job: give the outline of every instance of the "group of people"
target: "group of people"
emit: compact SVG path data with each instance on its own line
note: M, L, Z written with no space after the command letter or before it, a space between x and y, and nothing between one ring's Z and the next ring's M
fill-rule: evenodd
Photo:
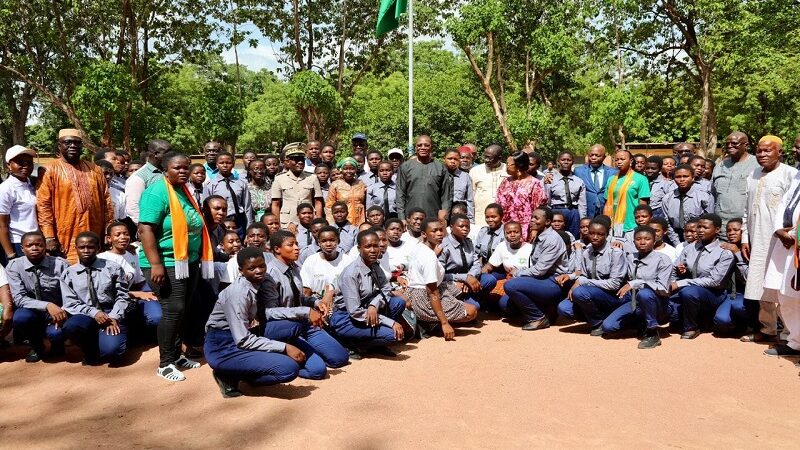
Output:
M1 338L13 331L14 342L29 346L26 362L62 357L66 340L80 348L87 366L120 360L131 341L157 340L160 360L156 375L170 381L185 380L184 372L207 360L224 397L239 396L239 382L262 385L288 382L298 376L312 380L367 354L395 355L390 346L416 336L454 338L456 326L477 322L480 311L507 317L526 331L545 329L558 320L586 322L588 335L610 337L638 330L641 350L661 346L660 329L669 324L690 340L705 330L747 341L774 343L765 353L775 356L800 356L800 275L797 250L800 180L797 169L782 162L782 141L774 136L761 137L751 155L748 135L734 132L726 138L724 155L718 162L698 156L692 143L675 144L672 157L645 156L620 149L612 153L613 168L602 144L590 147L585 163L574 169L575 155L566 151L541 171L542 157L530 148L506 155L498 144L484 148L480 165L474 144L446 150L442 161L435 159L431 137L419 136L408 159L402 149L373 150L364 134L352 136L352 155L336 159L337 147L315 141L288 144L279 155L242 154L243 172L236 170L237 157L215 140L204 144L205 164L194 164L162 139L149 142L142 161L132 161L127 153L111 149L98 150L91 162L83 159L83 140L78 129L58 132L58 158L33 177L35 151L18 145L5 151L9 176L0 186L0 240L6 260L0 270ZM800 137L793 147L800 156Z

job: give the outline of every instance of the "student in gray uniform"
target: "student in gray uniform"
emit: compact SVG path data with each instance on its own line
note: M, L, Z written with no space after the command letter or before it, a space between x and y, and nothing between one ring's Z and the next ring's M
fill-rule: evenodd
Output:
M485 221L488 224L480 229L475 241L475 250L480 259L482 264L486 264L494 251L500 243L505 241L502 218L504 214L502 206L496 203L491 203L485 209ZM500 272L494 277L499 280L505 278L505 272Z
M245 229L254 221L254 213L250 191L246 180L242 178L234 178L233 173L233 168L235 161L235 157L230 153L221 151L217 157L217 167L220 173L209 182L205 184L203 195L207 197L214 195L218 195L226 199L228 210L228 218L235 220L237 227L237 233L243 238Z
M303 284L297 264L299 249L294 235L287 231L282 230L270 235L270 246L274 257L268 266L268 274L276 283L277 295L267 299L266 308L285 308L294 315L286 319L301 322L301 331L299 335L294 334L295 327L283 320L266 322L265 336L271 339L294 343L307 355L305 366L299 373L300 378L323 379L328 367L336 368L344 366L348 361L348 351L324 330L333 302L333 290L330 286L322 298L303 295L302 288Z
M350 223L347 217L348 215L348 209L347 204L342 201L338 201L332 205L331 211L334 221L333 226L337 228L340 238L340 246L345 253L349 252L355 244L355 241L358 230L354 225Z
M546 186L550 208L555 212L561 213L565 221L565 230L569 232L574 236L578 236L580 219L587 216L586 188L582 180L572 172L574 156L571 152L565 151L560 154L558 158L559 171L554 174L551 181Z
M445 166L453 182L453 202L464 202L467 206L467 215L470 221L474 222L475 207L474 204L474 191L472 185L471 179L468 173L460 170L460 153L455 149L450 149L445 154Z
M665 195L662 201L662 208L665 216L680 239L683 241L683 232L686 222L707 213L714 212L714 200L709 191L696 184L691 167L681 166L674 171L674 180L677 186Z
M697 234L698 238L693 245L686 246L678 258L673 271L672 291L677 293L671 298L682 308L683 333L681 339L695 339L700 333L700 320L705 316L711 317L725 300L730 279L735 266L735 258L732 252L721 247L717 236L721 227L721 218L715 214L704 214L698 218Z
M616 294L622 301L621 305L602 322L602 330L606 335L628 328L644 328L644 335L637 348L644 349L653 348L661 344L658 329L659 325L669 322L669 293L672 263L665 254L654 251L655 239L655 230L647 226L638 226L634 232L634 244L637 252L627 254L625 265L629 280Z
M133 305L128 296L128 285L123 269L113 262L97 258L100 242L99 236L92 232L82 232L77 236L75 244L80 261L67 269L61 278L61 290L63 297L63 309L70 315L63 326L64 336L80 347L84 355L83 365L95 365L100 363L101 359L122 357L127 348L127 328L124 322L126 313Z
M394 174L391 162L387 161L382 161L378 168L379 181L368 186L366 200L366 205L368 208L377 206L383 209L384 214L387 219L397 217L397 213L395 201L397 192L397 187L393 179Z
M365 184L367 188L379 182L379 165L383 159L381 152L377 150L370 150L366 156L366 161L368 170L363 172L358 178Z
M747 279L749 266L741 251L742 231L743 222L741 217L728 220L726 227L727 242L720 243L721 247L731 251L735 258L735 267L731 279L731 284L728 289L728 294L722 304L718 307L714 317L714 327L722 332L746 329L747 326L758 326L758 302L744 302L744 290ZM755 309L750 305L755 303Z
M328 225L327 219L322 218L317 218L310 224L309 230L313 238L312 244L302 249L299 256L298 264L302 265L308 257L320 251L320 247L318 241L320 230Z
M296 378L306 359L304 352L291 344L267 338L259 332L264 320L259 313L259 305L266 304L269 298L277 295L274 282L267 274L267 268L261 249L249 247L241 250L236 256L241 275L227 288L221 292L206 324L204 352L223 397L237 397L243 394L238 389L239 382L244 381L252 385L270 385L289 382ZM280 320L296 316L294 312L284 308L270 308L265 311L267 320ZM296 335L300 334L301 323L287 321L287 326L295 328L287 331Z
M563 274L556 277L556 282L562 286L572 281L572 286L566 298L559 303L558 310L561 315L571 319L585 319L591 327L590 336L601 336L603 332L601 325L604 319L625 301L616 295L626 278L625 265L625 252L621 249L612 247L608 241L609 228L604 220L593 220L589 228L590 245L582 251L575 261L576 265L571 274Z
M358 258L347 266L338 278L338 291L334 303L334 311L331 317L331 326L337 337L350 343L355 347L380 349L382 354L393 354L386 346L404 340L405 334L401 319L407 303L401 298L392 295L391 286L379 264L381 249L378 235L373 231L367 230L359 233L357 237Z
M301 203L296 209L299 224L297 224L295 233L296 237L296 241L300 250L302 250L313 244L313 237L309 228L314 219L314 211L313 206L309 203Z
M705 177L706 165L706 160L702 156L694 155L689 159L688 164L692 169L694 180L698 187L713 197L713 186L710 180Z
M60 279L69 266L66 260L46 254L44 235L39 231L24 233L21 238L22 257L11 260L5 268L9 282L14 308L13 325L15 338L20 341L28 341L31 347L25 361L30 363L38 362L45 353L44 341L45 336L50 341L51 347L49 356L54 357L64 353L64 339L61 326L67 318L67 314L62 308L62 299Z
M568 273L568 261L566 244L560 235L550 227L553 215L552 211L545 207L539 207L533 213L530 225L532 230L536 232L530 259L530 268L516 271L512 274L514 278L507 281L504 286L506 294L518 312L522 314L524 322L523 330L538 330L550 327L549 315L554 321L556 317L556 306L566 295L568 286L559 285L554 279L559 275Z
M445 272L443 283L455 283L462 293L460 297L466 302L481 310L482 304L495 287L498 279L487 273L481 273L482 265L471 240L468 236L470 229L470 220L468 216L461 214L453 214L450 219L450 225L451 231L449 235L445 236L440 246L442 250L438 256L439 262L443 265Z

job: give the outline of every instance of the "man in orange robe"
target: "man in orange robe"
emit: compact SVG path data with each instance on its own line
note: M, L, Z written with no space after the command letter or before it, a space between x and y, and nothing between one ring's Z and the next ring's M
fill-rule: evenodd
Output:
M100 169L92 163L80 159L82 152L82 140L80 131L73 129L64 129L59 132L58 141L58 150L61 157L50 163L37 191L37 213L39 225L46 239L47 250L51 253L61 252L72 265L78 261L74 239L80 232L91 231L104 237L106 227L113 218L113 210L106 181Z

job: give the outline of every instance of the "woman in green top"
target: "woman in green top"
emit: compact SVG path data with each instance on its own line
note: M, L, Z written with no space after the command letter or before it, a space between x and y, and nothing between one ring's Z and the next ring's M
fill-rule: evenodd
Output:
M637 205L648 203L650 196L649 182L645 176L634 171L631 165L633 157L628 150L617 150L614 155L614 162L619 171L606 182L606 202L604 210L604 214L612 219L612 236L621 237L627 232L633 230L637 225L634 218L634 211Z
M186 378L178 369L198 368L200 364L181 354L179 335L183 334L179 328L188 329L183 321L187 304L192 297L198 281L200 254L202 242L203 219L183 190L183 185L188 181L190 161L187 156L177 153L169 153L163 158L164 175L168 183L173 187L186 218L188 233L189 277L181 279L176 277L172 225L167 187L163 182L152 183L143 193L140 200L140 212L139 235L141 240L140 265L153 292L158 296L162 311L162 318L157 327L157 334L160 356L160 362L157 375L170 381L182 381Z

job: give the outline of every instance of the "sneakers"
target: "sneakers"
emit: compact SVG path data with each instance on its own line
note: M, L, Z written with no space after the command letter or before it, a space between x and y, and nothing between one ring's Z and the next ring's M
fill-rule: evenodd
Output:
M784 344L780 344L765 350L763 354L770 356L800 356L800 350L796 350Z
M219 388L223 398L233 398L238 397L243 395L241 391L239 391L238 386L238 381L220 374L216 371L212 371L213 377Z
M657 332L652 335L645 335L638 345L638 349L651 349L661 345L661 341L659 336Z

